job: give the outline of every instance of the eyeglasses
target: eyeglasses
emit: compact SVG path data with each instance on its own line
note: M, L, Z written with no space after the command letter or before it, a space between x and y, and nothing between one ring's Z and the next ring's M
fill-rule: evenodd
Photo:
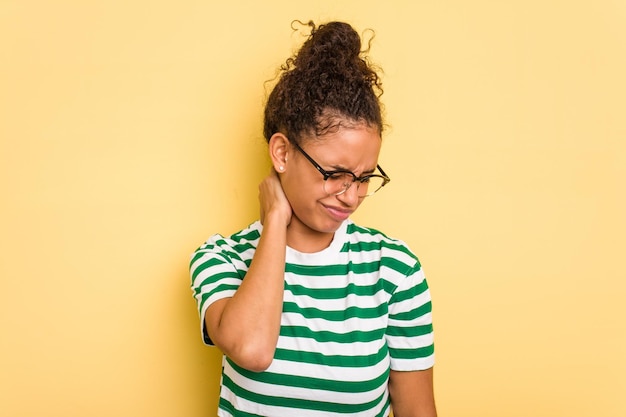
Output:
M379 165L376 166L382 175L374 174L369 174L359 177L350 171L344 170L340 170L326 171L294 141L290 141L302 154L324 177L324 190L329 195L340 195L344 193L356 182L357 194L360 199L372 195L388 183L390 182L390 179Z

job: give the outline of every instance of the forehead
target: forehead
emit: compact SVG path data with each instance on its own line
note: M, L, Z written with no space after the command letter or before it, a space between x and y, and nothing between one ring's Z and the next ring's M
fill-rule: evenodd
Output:
M375 168L380 150L381 146L381 139L380 134L377 128L376 128L363 123L349 127L342 126L335 130L317 138L306 140L303 144L307 152L311 152L319 159L318 163L329 167L343 168L358 171L369 170Z

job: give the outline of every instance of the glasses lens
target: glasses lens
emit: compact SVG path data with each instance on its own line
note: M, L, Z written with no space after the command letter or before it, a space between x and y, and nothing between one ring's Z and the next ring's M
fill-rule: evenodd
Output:
M384 180L382 177L370 177L362 182L356 181L355 184L354 177L348 173L337 173L330 176L324 183L325 192L330 195L336 195L341 194L352 186L358 186L358 191L357 193L359 197L365 197L373 194L383 186Z
M360 184L358 194L361 197L368 196L373 194L377 191L383 186L384 180L382 177L370 177L365 181Z
M337 195L342 193L346 191L352 184L353 180L353 176L347 173L335 173L327 178L324 182L324 189L327 194L332 195Z

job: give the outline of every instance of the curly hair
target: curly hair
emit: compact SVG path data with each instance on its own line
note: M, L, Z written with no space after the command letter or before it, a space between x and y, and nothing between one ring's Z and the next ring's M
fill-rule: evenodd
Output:
M348 123L365 123L378 129L381 134L383 127L382 106L379 99L383 92L380 77L365 55L369 50L361 51L361 37L349 24L342 22L329 22L318 27L310 20L311 33L298 52L290 58L280 67L278 81L269 95L264 112L264 135L267 142L274 133L280 132L299 143L303 135L321 136Z

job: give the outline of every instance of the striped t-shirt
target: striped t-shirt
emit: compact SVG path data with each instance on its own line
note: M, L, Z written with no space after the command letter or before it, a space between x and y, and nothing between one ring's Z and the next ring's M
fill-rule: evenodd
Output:
M336 232L330 246L318 253L301 253L287 246L283 306L280 332L273 362L265 372L252 372L239 367L228 358L224 357L218 416L282 416L314 417L389 416L390 402L387 384L390 370L403 371L423 370L434 366L434 354L430 293L418 259L403 242L388 237L378 231L358 226L347 219ZM214 235L193 254L190 266L193 293L197 301L204 343L211 344L203 320L208 306L217 300L233 295L244 278L255 252L263 226L257 221L245 229L229 237Z

